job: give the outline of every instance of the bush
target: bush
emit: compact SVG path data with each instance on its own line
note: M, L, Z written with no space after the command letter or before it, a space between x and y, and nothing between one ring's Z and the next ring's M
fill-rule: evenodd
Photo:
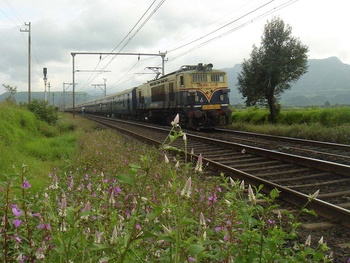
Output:
M37 100L33 99L28 105L28 109L36 115L38 119L39 119L48 123L52 125L56 123L58 119L58 115L57 111L55 107L47 104L49 103L43 100Z

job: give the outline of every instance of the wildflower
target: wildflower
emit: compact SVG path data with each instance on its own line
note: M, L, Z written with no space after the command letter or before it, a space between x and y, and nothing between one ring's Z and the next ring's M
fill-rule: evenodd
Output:
M85 205L83 209L82 208L82 212L84 212L90 210L90 205L91 207L89 200Z
M245 189L245 183L243 179L240 184L240 189L243 190Z
M281 211L279 209L278 212L277 216L280 221L282 217Z
M305 242L305 246L311 246L311 235L309 235L306 240Z
M185 196L190 197L191 191L191 178L190 176L186 182L185 187L182 189L181 193L182 197L184 194Z
M116 244L118 234L116 226L114 226L112 234L110 241L111 244Z
M249 201L252 202L253 205L256 205L256 198L252 189L251 185L249 185L248 189L248 193Z
M49 231L51 230L51 228L50 224L39 224L37 227L37 229L45 229Z
M187 141L187 137L185 132L183 135L183 141Z
M179 121L179 114L177 114L174 119L171 123L172 126L176 127L180 126L178 125Z
M317 198L319 194L319 191L321 190L317 190L314 194L310 196L310 200L313 200Z
M200 173L202 172L203 164L202 154L200 154L198 158L197 163L195 169L195 171Z
M21 211L16 204L13 204L12 207L12 211L14 215L18 217L19 215L20 217L22 213L21 212Z
M103 241L102 240L103 232L99 233L97 230L95 233L95 236L94 243L99 244Z
M44 259L45 257L45 256L43 252L44 249L41 247L40 246L36 252L35 257L36 255L36 259Z
M63 193L62 196L60 208L58 209L59 215L59 216L64 217L66 216L66 208L67 206L65 193Z
M140 224L137 223L135 227L137 230L140 230L141 228Z
M222 227L218 226L214 228L214 230L216 233L220 231L222 229L220 228Z
M22 187L27 189L30 188L31 188L31 187L30 183L26 180L24 180L22 184Z
M27 259L27 257L21 253L20 253L16 259L18 263L19 262L22 263L26 261Z
M271 219L268 219L267 222L269 225L274 225L276 221Z
M167 155L164 155L166 165L167 164L169 163L169 159L168 159Z
M236 185L235 181L230 177L230 179L229 177L231 187L235 187Z
M324 244L323 235L318 242L319 246L320 245Z
M16 227L14 228L18 228L22 223L22 220L18 219L14 219L16 220L13 220L13 225Z
M98 263L108 263L109 259L110 258L107 257L99 259Z
M52 184L48 187L51 189L58 189L58 179L57 175L54 175L52 179Z
M171 230L168 228L163 224L162 225L163 229L166 234L171 235Z
M18 243L22 243L22 241L20 237L19 238L17 234L16 233L13 237L16 241Z
M63 221L59 228L59 231L64 232L68 231L67 230L66 225L67 224Z
M195 258L193 257L188 257L188 262L195 262Z
M202 212L200 214L200 225L205 228L206 228L206 225L205 218Z

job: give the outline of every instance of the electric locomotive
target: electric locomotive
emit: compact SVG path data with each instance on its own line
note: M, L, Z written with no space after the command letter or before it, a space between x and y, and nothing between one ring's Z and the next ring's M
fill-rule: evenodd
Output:
M210 128L214 128L218 126L224 126L228 124L231 113L229 109L229 94L226 72L219 70L214 70L212 64L203 65L201 63L197 65L188 65L182 66L179 70L163 76L156 80L150 81L142 85L137 88L137 111L143 118L147 118L153 121L162 121L170 124L178 112L179 113L181 126L197 129Z
M128 90L107 96L93 101L82 103L77 107L85 107L86 113L140 120L153 122L170 124L178 113L180 116L180 126L185 127L199 129L213 128L228 125L231 113L229 109L229 92L226 72L214 69L212 64L203 65L201 63L197 65L187 65L183 66L178 70Z

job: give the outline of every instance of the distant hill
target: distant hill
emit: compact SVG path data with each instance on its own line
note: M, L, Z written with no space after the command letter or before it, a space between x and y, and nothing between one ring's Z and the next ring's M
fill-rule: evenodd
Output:
M292 84L292 88L284 93L281 98L282 105L287 106L309 106L313 105L318 106L322 106L326 103L332 105L340 104L341 105L350 105L350 65L345 64L335 57L331 57L326 59L311 59L307 62L309 67L307 73L300 77L298 81ZM223 69L228 72L228 78L229 86L231 91L230 96L230 100L231 104L245 104L236 86L238 74L241 70L241 64L237 64L232 68Z

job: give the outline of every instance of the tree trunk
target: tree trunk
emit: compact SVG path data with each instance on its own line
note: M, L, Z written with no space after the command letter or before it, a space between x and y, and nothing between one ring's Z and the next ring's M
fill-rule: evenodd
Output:
M278 113L277 114L276 100L274 96L275 95L269 95L268 99L268 103L270 112L270 121L271 123L275 123L276 122L276 118Z

